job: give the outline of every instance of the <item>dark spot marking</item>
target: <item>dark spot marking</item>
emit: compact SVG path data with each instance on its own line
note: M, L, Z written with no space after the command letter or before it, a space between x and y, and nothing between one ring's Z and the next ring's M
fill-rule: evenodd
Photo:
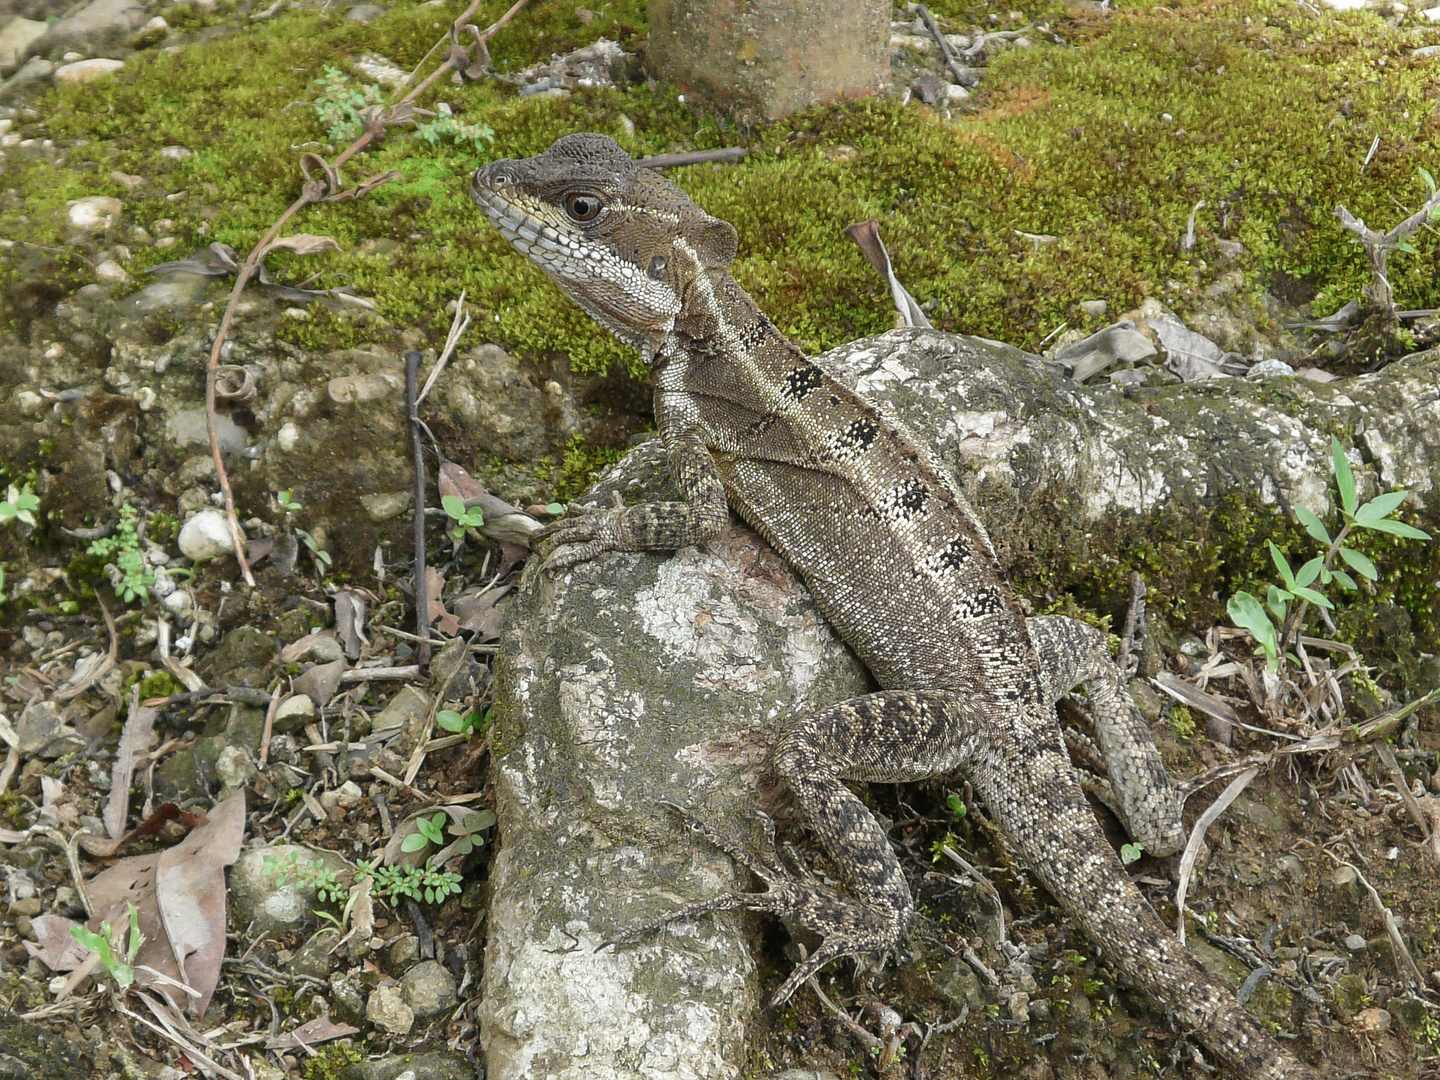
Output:
M801 400L810 392L820 387L823 383L823 372L818 366L808 365L793 370L786 375L787 393L796 400Z
M961 606L960 613L966 618L981 618L1003 612L1006 606L1003 594L998 588L985 586L975 589Z
M923 512L926 503L930 496L929 488L920 481L914 481L898 492L895 503L903 518L910 519Z
M869 450L876 438L879 429L877 424L869 418L863 418L853 422L844 429L839 437L838 442L842 448L858 452L863 452Z
M972 558L969 541L964 536L953 539L941 552L941 561L944 566L952 570L959 569Z
M756 348L764 342L768 335L768 323L763 317L760 321L742 329L738 336L741 346L748 350Z

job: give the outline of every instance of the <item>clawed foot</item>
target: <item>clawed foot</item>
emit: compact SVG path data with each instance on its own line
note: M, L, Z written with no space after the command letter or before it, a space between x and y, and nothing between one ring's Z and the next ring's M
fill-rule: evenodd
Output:
M538 544L545 542L550 543L550 550L543 563L543 572L553 575L578 564L592 560L605 552L622 549L619 525L624 512L617 492L613 493L614 505L608 509L589 507L576 508L570 515L554 521L533 533L530 539L532 550L539 550Z
M805 956L771 999L772 1009L786 1004L796 990L832 960L846 956L862 960L867 957L882 958L895 950L908 911L888 916L885 911L870 908L813 879L805 878L780 865L775 850L773 821L755 810L765 835L763 857L732 840L675 803L660 803L675 812L690 830L702 836L742 864L766 885L766 891L757 893L729 892L679 909L650 922L624 930L600 946L629 943L677 921L692 919L712 912L745 909L759 911L794 920L823 937L821 945L812 955Z

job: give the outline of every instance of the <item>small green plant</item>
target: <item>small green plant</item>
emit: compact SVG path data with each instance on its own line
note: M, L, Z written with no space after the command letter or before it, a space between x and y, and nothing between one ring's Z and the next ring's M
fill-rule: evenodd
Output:
M458 895L462 878L459 873L441 870L434 866L433 860L422 867L377 865L361 860L356 864L361 878L370 878L381 897L392 904L398 899L407 897L418 902L441 903L450 895Z
M456 525L451 534L457 542L463 539L467 528L477 528L484 524L484 515L479 507L467 508L464 500L458 496L448 495L442 497L442 507L447 515Z
M1137 861L1142 857L1144 849L1143 844L1137 841L1122 845L1120 849L1120 856L1124 865L1128 866Z
M0 524L5 524L13 518L33 527L37 524L35 513L39 506L39 499L28 484L20 487L9 485L6 499L0 502Z
M275 496L277 504L282 512L286 514L297 512L303 508L303 504L293 500L293 489L278 491Z
M406 836L402 843L402 851L409 852L421 850L428 844L432 843L438 846L443 846L444 842L443 836L447 815L442 811L428 818L422 816L414 819L417 831Z
M493 707L482 713L477 710L462 714L454 710L440 710L436 715L436 723L444 729L456 734L466 734L487 728Z
M966 816L967 808L960 796L956 794L950 794L946 800L946 805L956 819L960 819Z
M1234 625L1250 632L1265 653L1267 670L1277 671L1283 648L1301 632L1309 605L1332 610L1334 606L1320 589L1333 583L1348 591L1358 591L1358 584L1349 572L1334 565L1337 558L1357 574L1370 581L1378 580L1378 570L1367 556L1343 543L1356 529L1376 531L1413 539L1430 540L1429 534L1390 517L1409 493L1404 490L1385 493L1363 504L1358 503L1354 478L1338 439L1332 437L1332 468L1340 498L1342 527L1333 539L1322 521L1305 507L1295 507L1295 517L1311 537L1328 547L1323 555L1315 556L1295 571L1275 543L1268 542L1269 554L1284 585L1269 584L1264 605L1248 591L1237 591L1226 606Z
M297 527L294 532L299 537L311 554L312 558L320 565L327 569L332 565L332 558L329 552L322 549L314 536L308 531Z
M1426 1013L1421 1022L1420 1036L1433 1050L1440 1051L1440 1023L1433 1014Z
M4 576L5 578L3 567L0 567L0 604L6 603L8 597L4 590Z
M332 65L326 65L320 78L313 82L321 88L319 97L309 104L315 108L317 117L331 140L337 142L351 142L363 132L366 122L366 111L382 102L382 96L379 87L373 84L366 84L362 87L353 84L349 75Z
M112 535L93 541L87 553L107 559L116 567L120 579L115 591L125 603L149 599L149 590L155 583L154 574L140 550L136 526L138 511L128 503L120 508L120 518Z
M441 103L438 107L438 115L433 119L417 125L414 132L415 137L434 147L446 140L454 144L470 143L477 152L483 153L494 141L495 131L487 124L472 124L461 121L454 116L447 104Z
M130 924L123 960L114 954L115 944L111 924L107 921L101 924L99 934L79 925L71 926L71 933L76 941L99 956L101 964L120 989L128 988L134 981L134 960L144 940L139 928L137 907L132 903L127 902Z
M464 815L460 822L451 822L449 831L454 838L452 846L458 855L465 856L484 844L484 838L478 835L496 822L495 812L488 810L473 811Z
M268 853L262 857L262 873L267 876L280 875L276 887L285 888L292 875L301 886L314 887L318 900L327 903L338 903L348 895L348 888L338 881L338 872L328 868L320 858L301 863L299 851L291 850L283 861L277 856Z

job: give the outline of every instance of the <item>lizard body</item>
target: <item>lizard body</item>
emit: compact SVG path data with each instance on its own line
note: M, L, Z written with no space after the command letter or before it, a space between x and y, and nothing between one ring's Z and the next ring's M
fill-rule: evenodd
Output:
M840 956L868 957L893 952L914 910L908 882L881 826L843 781L906 781L961 770L1031 869L1098 946L1123 979L1147 992L1241 1076L1279 1079L1312 1076L1181 949L1127 877L1087 804L1066 753L1053 708L1058 697L1084 682L1129 829L1156 855L1174 851L1182 839L1178 810L1147 730L1135 717L1098 631L1062 617L1026 620L982 525L945 469L893 418L839 383L778 331L727 271L737 249L734 228L702 212L670 181L635 164L611 139L584 133L563 138L537 158L494 162L475 173L470 192L493 224L598 322L642 353L654 376L656 421L685 501L592 511L546 528L556 545L545 567L560 570L613 550L671 549L703 541L727 528L731 506L798 569L826 616L885 688L798 721L777 740L772 757L818 837L845 872L856 898L790 875L692 822L764 880L767 892L721 895L620 935L623 941L676 918L744 906L793 918L821 934L822 945L793 971L775 997L782 1002L823 965Z

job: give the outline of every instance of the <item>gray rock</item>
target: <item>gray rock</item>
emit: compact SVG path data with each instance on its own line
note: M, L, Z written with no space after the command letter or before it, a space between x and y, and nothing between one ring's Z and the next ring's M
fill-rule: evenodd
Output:
M1099 318L1104 316L1108 310L1108 302L1102 299L1081 300L1078 305L1084 315L1090 318Z
M415 1017L411 1007L405 1003L397 986L389 982L374 989L370 994L366 1003L365 1016L368 1021L385 1032L396 1035L407 1035L413 1026Z
M287 973L326 981L337 964L333 953L340 935L332 929L322 929L310 937L285 965Z
M18 739L16 747L22 755L35 755L48 760L84 749L87 741L72 728L65 724L58 705L49 700L41 700L25 708L15 726Z
M1135 363L1147 360L1156 355L1157 351L1149 339L1137 329L1134 322L1127 319L1113 324L1058 351L1053 358L1068 369L1072 378L1079 384L1115 363Z
M119 45L146 21L142 0L95 0L74 15L53 24L38 46L48 56L58 59L64 53L74 51L89 55L105 52Z
M386 14L388 9L382 5L366 3L356 5L348 10L345 17L350 20L366 24L372 22Z
M363 1061L354 1066L353 1075L360 1080L475 1080L477 1070L461 1052L446 1050L438 1050L422 1054L397 1054L378 1059Z
M248 943L263 934L284 932L313 925L316 921L314 913L317 901L314 876L305 869L317 859L328 870L337 874L349 870L345 860L333 852L281 843L246 850L231 868L229 879L232 926ZM293 864L290 860L292 854L297 858Z
M417 1019L426 1019L453 1010L457 1004L456 979L444 966L433 960L427 960L413 966L401 979L401 993Z
M180 272L171 272L166 280L153 282L131 300L134 308L142 313L163 312L177 314L189 311L202 301L207 287L212 279L206 275Z
M32 88L48 82L56 66L52 61L40 56L33 56L0 86L0 103L15 100Z
M1296 373L1292 366L1278 359L1269 358L1260 361L1250 367L1246 377L1253 379L1264 379L1292 376Z
M564 1074L582 1067L622 1080L669 1072L681 1061L700 1077L739 1077L745 1063L745 1030L757 1007L756 972L737 921L705 918L619 949L596 950L611 932L672 909L680 898L702 898L741 884L727 857L695 841L655 801L686 803L731 832L751 834L729 811L754 804L756 773L778 720L860 692L866 677L820 616L796 578L753 532L738 528L704 545L671 554L617 556L571 570L552 586L535 576L512 610L497 683L509 688L491 744L503 748L496 760L497 809L505 839L492 870L481 1022L490 1080ZM654 483L664 457L654 442L637 450L591 494L665 495Z
M54 70L52 77L55 82L62 85L89 82L101 77L115 74L124 68L126 61L112 58L93 58L63 64Z
M43 21L16 17L0 29L0 75L9 75L17 69L32 47L44 36L48 29L48 24Z
M329 986L332 1000L338 1005L343 1015L354 1020L363 1019L367 1002L352 979L342 972L334 972L329 977Z
M407 684L394 694L381 711L373 718L371 733L375 738L387 738L407 728L414 729L428 712L431 701L430 696L420 689Z
M1344 944L1347 950L1353 953L1364 951L1368 949L1368 943L1362 935L1353 933L1344 938Z

